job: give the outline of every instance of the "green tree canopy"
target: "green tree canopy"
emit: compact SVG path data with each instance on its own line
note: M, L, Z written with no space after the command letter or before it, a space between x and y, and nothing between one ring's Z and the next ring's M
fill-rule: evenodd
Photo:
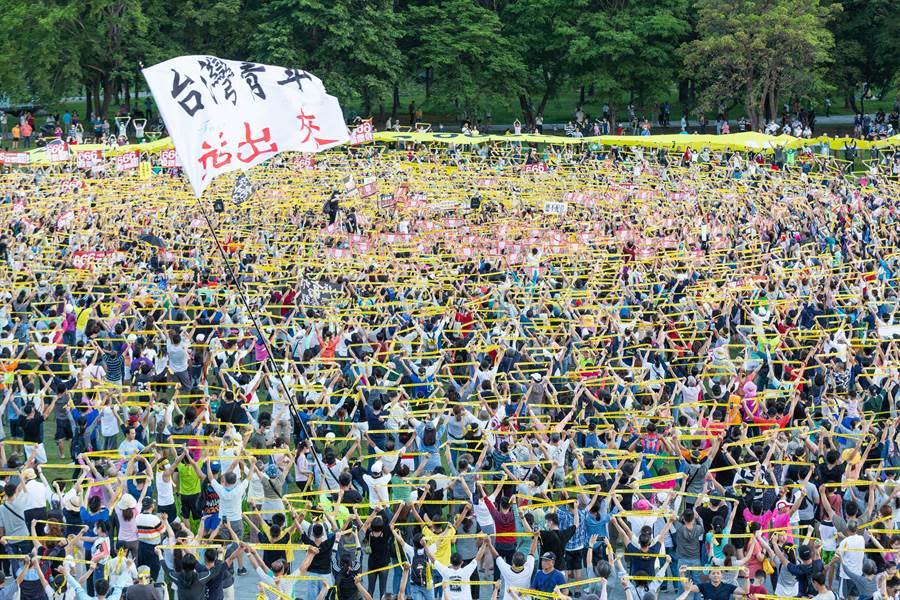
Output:
M758 129L768 115L775 115L780 100L810 93L822 84L833 47L833 37L826 25L835 8L823 6L820 0L695 0L698 13L698 38L685 45L682 50L686 72L701 82L701 105L706 109L714 109L738 101L743 103L754 129Z

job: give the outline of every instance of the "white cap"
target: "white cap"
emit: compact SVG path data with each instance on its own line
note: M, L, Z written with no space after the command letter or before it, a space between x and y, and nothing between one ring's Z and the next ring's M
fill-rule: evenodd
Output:
M382 473L383 469L383 465L382 461L378 460L373 464L371 469L373 473Z

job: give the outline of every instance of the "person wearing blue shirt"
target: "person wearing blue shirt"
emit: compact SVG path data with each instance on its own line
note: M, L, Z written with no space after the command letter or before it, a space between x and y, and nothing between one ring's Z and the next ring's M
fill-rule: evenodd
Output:
M440 442L444 434L446 427L442 424L438 428L433 420L424 422L416 422L415 426L418 443L419 452L427 455L426 462L423 472L430 473L437 467L442 465L439 452Z
M545 552L541 557L541 569L535 572L532 578L531 589L541 592L550 593L554 592L555 588L566 583L565 575L560 571L555 568L556 555L552 552Z

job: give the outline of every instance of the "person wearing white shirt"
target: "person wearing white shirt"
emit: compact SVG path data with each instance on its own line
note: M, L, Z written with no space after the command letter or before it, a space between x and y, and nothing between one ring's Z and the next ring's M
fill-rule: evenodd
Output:
M840 557L841 565L840 571L841 579L841 586L847 585L849 578L847 572L860 576L862 575L864 558L866 558L865 553L865 541L862 535L858 534L858 523L855 519L851 519L846 522L846 527L849 535L839 542L836 554Z
M119 431L119 420L112 405L107 404L100 410L100 432L103 438L102 450L112 450L116 449Z
M43 520L47 519L47 506L50 495L50 489L43 477L42 473L39 481L36 471L31 468L27 468L22 471L22 479L25 483L23 490L24 498L24 510L23 515L25 520L29 522L34 519Z
M219 496L219 516L224 521L228 521L237 532L243 529L243 522L242 503L249 485L249 480L238 481L238 476L233 470L224 474L224 485L215 479L210 480L210 484Z
M175 485L173 477L174 473L174 468L166 460L156 472L154 477L157 493L157 501L159 512L166 513L170 522L174 522L177 517L175 494Z
M538 537L534 536L532 540L531 548L527 557L520 552L513 553L511 565L497 552L492 543L486 545L493 556L500 574L500 578L503 582L504 592L503 600L517 600L509 591L514 588L530 588L532 575L534 571Z
M363 478L368 487L370 504L372 505L389 503L388 485L391 479L390 472L384 472L383 464L380 459L374 463L372 467L372 474L364 473Z
M441 575L445 583L445 599L450 600L471 600L470 586L467 582L471 581L472 574L474 573L485 550L486 546L482 544L474 558L463 567L461 555L455 551L450 557L450 565L444 565L439 560L434 560L434 567Z

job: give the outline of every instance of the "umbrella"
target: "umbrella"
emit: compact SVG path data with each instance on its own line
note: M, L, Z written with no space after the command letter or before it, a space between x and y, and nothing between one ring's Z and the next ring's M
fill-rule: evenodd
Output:
M139 240L154 246L161 248L165 248L166 244L158 236L150 234L144 234L139 236Z

